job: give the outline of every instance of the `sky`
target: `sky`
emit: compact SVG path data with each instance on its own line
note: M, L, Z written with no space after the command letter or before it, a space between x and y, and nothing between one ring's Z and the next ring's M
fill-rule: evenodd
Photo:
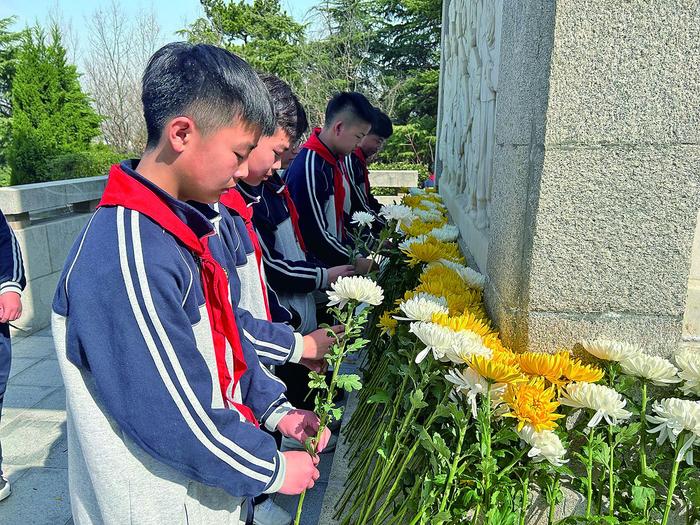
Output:
M80 40L80 28L85 25L85 20L95 9L108 7L113 0L0 0L0 19L15 15L18 19L12 29L20 29L37 21L43 25L50 15L60 15L56 17L64 24L70 24ZM147 9L152 6L161 27L161 31L167 42L178 39L175 32L202 15L203 11L198 0L118 0L122 12L127 16L133 16L141 10ZM308 9L317 4L319 0L281 0L283 8L297 20L302 21Z

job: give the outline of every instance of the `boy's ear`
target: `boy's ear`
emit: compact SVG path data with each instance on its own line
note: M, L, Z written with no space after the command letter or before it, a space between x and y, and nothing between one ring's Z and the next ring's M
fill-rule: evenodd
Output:
M173 151L181 154L192 140L194 135L197 131L194 122L191 118L184 116L178 116L169 121L166 128L168 142Z
M332 130L335 136L339 136L342 132L343 124L342 120L337 120L333 123L332 128Z

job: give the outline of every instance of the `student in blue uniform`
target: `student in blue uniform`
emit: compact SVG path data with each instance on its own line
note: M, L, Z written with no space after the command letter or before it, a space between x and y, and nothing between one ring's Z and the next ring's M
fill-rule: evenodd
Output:
M262 133L271 133L275 125L269 95L253 70L241 58L215 46L169 43L154 54L144 72L142 96L149 140L142 159L113 166L101 203L70 251L54 297L52 326L59 362L66 389L71 505L75 524L161 523L238 524L251 523L250 498L265 493L297 494L313 485L319 474L313 458L304 452L278 452L274 438L260 429L261 425L303 442L318 429L318 419L313 413L294 409L285 398L283 385L261 364L253 347L239 332L239 318L229 302L230 289L223 245L215 230L216 212L191 206L188 201L215 203L229 187Z
M372 194L370 185L368 163L383 147L385 143L393 133L393 126L390 118L378 108L374 108L374 119L370 131L360 142L357 148L343 159L345 169L349 177L351 188L351 213L362 211L372 213L376 219L374 231L378 231L383 225L383 221L379 214L381 205Z
M22 312L21 296L26 282L21 251L13 231L8 224L3 214L0 211L0 418L11 365L11 345L9 323L18 319ZM0 443L0 502L11 494L10 482L2 475L2 448Z
M277 173L282 166L281 158L290 147L297 142L308 127L306 115L298 100L288 85L273 75L262 75L262 79L272 98L278 123L278 129L268 142L270 147L265 147L263 138L248 160L248 174L236 187L252 211L252 219L261 249L264 271L267 281L285 307L292 312L292 319L299 332L306 334L314 331L317 327L314 296L312 292L326 290L337 278L354 274L354 266L347 264L327 268L316 260L307 260L306 250L298 225L298 214L285 185Z
M333 97L326 107L324 128L315 128L311 135L287 170L285 177L290 193L299 214L299 228L308 253L326 266L331 267L348 263L351 249L347 233L350 217L350 186L342 161L343 157L351 153L370 130L374 118L373 107L362 94L353 92L344 92ZM371 268L371 261L362 258L357 264L357 273L365 273Z

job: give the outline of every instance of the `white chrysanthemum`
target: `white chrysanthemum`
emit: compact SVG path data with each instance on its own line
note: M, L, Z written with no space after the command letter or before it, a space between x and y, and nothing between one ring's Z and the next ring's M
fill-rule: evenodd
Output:
M685 394L700 396L700 352L688 348L684 348L675 353L675 360L680 370L679 377L685 381L681 388Z
M470 363L472 357L476 355L488 358L492 357L492 350L483 344L483 338L478 334L471 330L463 330L454 332L453 342L449 351L445 354L444 358L456 364Z
M600 359L610 361L622 361L642 352L638 347L628 343L604 339L597 339L592 341L588 340L581 341L581 344L588 353Z
M408 188L409 194L414 195L423 195L427 193L426 189L416 187Z
M427 239L427 235L418 235L420 236L410 237L402 241L398 246L401 251L408 251L411 245L415 243L424 243Z
M624 373L631 376L638 377L651 381L654 385L661 386L676 383L682 381L677 375L678 371L674 365L668 360L664 358L656 356L651 356L640 352L640 353L627 358L620 362L621 368Z
M433 296L429 294L424 294L430 296L428 297L417 295L399 304L399 309L404 313L405 317L399 316L394 316L395 319L403 321L430 321L434 313L450 313L445 298Z
M486 393L489 388L489 383L471 368L468 368L464 370L452 369L447 372L445 376L446 380L454 385L454 392L465 399L471 408L472 417L476 418L477 414L477 397ZM496 406L501 403L502 398L506 388L505 384L500 383L490 385L492 405Z
M382 205L379 214L388 220L396 220L398 221L410 217L413 213L410 207L400 204L393 204L389 205Z
M424 199L420 201L419 205L429 209L430 210L434 210L440 212L441 212L445 211L445 207L442 203L427 199Z
M433 237L439 241L444 242L455 242L459 235L459 231L457 227L453 225L448 224L438 228L435 228L426 235Z
M536 462L546 460L550 462L553 466L558 467L569 461L563 459L567 452L560 439L555 432L549 430L537 432L531 425L527 424L518 432L520 438L533 448L527 454Z
M327 306L333 306L337 305L342 309L350 300L377 306L383 301L383 290L379 285L367 277L361 276L350 276L348 277L340 277L331 285L331 289L326 292L330 300Z
M669 398L654 402L652 409L655 415L647 415L647 420L656 426L648 430L649 433L658 433L657 442L661 446L667 439L674 445L682 431L688 432L683 446L679 451L675 461L679 462L685 459L691 466L693 462L693 453L692 446L700 441L700 402L673 398Z
M588 424L588 427L594 427L604 418L608 424L616 425L618 421L628 419L632 414L628 411L624 409L626 402L618 392L613 389L606 386L593 383L572 383L567 386L565 391L559 400L560 404L577 408L589 409L595 411L595 414Z
M436 210L432 210L414 209L413 214L419 219L426 222L433 222L443 220L443 214Z
M451 350L453 343L453 331L447 328L431 322L412 322L409 331L415 334L422 343L426 345L424 349L416 355L415 362L420 363L431 351L436 360L442 359Z
M483 290L486 282L486 277L482 274L466 266L446 259L440 259L438 262L430 264L440 264L449 268L457 272L465 283L471 288L479 290Z
M375 219L374 215L368 212L362 211L357 211L352 214L351 223L362 227L367 226L371 226Z

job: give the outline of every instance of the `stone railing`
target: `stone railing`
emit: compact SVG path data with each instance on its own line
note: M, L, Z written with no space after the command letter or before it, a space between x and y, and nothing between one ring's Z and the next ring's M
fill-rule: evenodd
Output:
M40 330L50 324L51 304L58 279L68 252L74 240L89 218L103 192L107 176L32 184L0 188L0 207L14 231L22 251L27 279L27 286L23 295L23 316L13 324L19 328L13 330L13 335L20 336Z
M405 188L416 187L418 183L418 171L414 170L369 170L370 185L374 188L381 187L396 188L397 192L396 196L378 196L377 200L383 204L392 203L396 201L401 188Z

